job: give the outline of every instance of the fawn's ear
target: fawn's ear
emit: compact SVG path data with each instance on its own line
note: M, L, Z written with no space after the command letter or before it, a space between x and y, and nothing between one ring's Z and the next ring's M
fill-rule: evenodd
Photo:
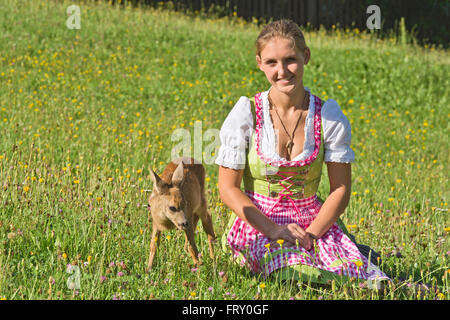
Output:
M150 168L150 175L152 179L153 183L153 187L156 192L158 193L162 193L163 186L164 182L162 180L158 175L158 174L154 172L152 168Z
M175 185L179 185L181 184L184 177L184 168L183 161L181 161L178 165L172 176L172 184Z

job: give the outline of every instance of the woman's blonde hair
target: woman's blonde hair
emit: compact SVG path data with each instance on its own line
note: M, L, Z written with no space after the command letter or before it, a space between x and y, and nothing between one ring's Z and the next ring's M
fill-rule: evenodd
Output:
M302 32L296 23L290 20L282 19L271 23L266 25L261 31L256 41L256 54L259 55L263 49L266 44L272 39L278 37L287 39L292 41L293 45L298 46L297 47L303 54L307 46Z

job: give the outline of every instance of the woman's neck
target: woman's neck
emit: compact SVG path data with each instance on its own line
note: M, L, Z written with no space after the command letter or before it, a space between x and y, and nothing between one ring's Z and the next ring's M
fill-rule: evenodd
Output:
M304 109L303 103L305 102L306 94L308 94L302 85L301 89L295 91L292 95L288 95L273 88L270 89L269 94L270 99L275 105L279 111L285 113L291 109L295 110L296 109Z

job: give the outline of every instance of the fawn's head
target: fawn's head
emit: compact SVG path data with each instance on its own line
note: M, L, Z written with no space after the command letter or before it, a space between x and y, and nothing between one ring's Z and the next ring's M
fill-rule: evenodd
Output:
M164 216L172 222L178 229L183 230L188 226L188 221L185 214L184 201L181 187L184 177L184 167L182 161L174 171L170 183L163 181L151 168L150 171L153 182L153 189L152 196L149 201L152 214L156 214L160 216Z

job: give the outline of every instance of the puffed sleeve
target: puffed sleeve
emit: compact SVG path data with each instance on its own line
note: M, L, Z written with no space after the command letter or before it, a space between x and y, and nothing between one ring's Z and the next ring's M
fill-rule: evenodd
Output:
M215 163L222 166L235 169L244 169L246 161L246 150L253 127L253 120L250 101L248 98L243 96L238 101L229 113L222 126L219 134L221 143Z
M351 128L348 120L335 100L329 99L323 106L321 114L324 133L324 162L331 162L350 163L355 161L355 155L350 146L351 142Z

